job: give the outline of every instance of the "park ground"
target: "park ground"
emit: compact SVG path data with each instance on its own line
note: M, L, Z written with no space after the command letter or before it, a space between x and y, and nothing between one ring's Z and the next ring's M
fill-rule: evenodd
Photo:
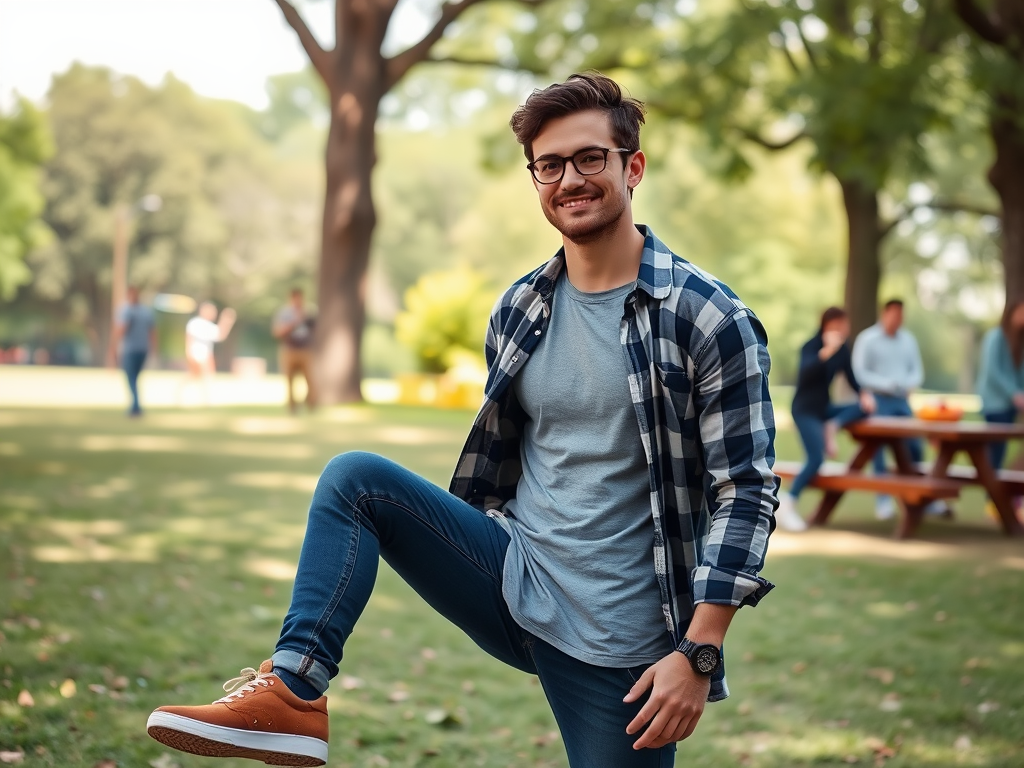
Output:
M4 403L5 369L0 371L0 764L78 768L242 768L256 763L203 759L167 750L144 734L146 717L160 703L206 703L218 697L221 683L270 655L288 599L309 498L320 469L332 455L354 449L380 452L445 486L473 413L379 404L333 408L291 419L280 406L251 404L186 409L154 408L141 420L127 420L117 407L75 402L97 384L91 373L43 372L29 390L54 392L52 406ZM855 494L844 500L829 528L800 535L774 534L764 575L778 585L759 607L740 611L726 646L732 698L708 708L695 735L681 745L677 765L685 768L843 766L1020 768L1024 746L1024 543L1005 540L984 513L980 493L962 497L955 522L926 521L916 541L893 542L890 524L873 520L869 495ZM494 662L431 610L383 564L379 583L330 692L331 768L397 766L565 767L561 742L536 680ZM781 419L779 458L800 459L799 442Z

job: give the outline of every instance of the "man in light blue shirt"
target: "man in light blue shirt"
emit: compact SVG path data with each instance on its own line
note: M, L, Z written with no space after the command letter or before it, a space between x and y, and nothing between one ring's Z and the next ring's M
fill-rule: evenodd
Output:
M877 404L875 415L912 417L913 413L908 400L909 394L923 384L924 372L919 347L913 335L903 327L903 302L899 299L891 299L885 303L878 322L860 333L857 337L852 350L852 366L854 374L863 389L872 393ZM879 495L876 500L876 518L890 519L895 513L895 502L891 496ZM923 448L920 440L906 440L913 462L922 462ZM877 451L873 458L875 473L884 473L886 469L883 451ZM947 504L933 502L926 510L932 514L949 515Z

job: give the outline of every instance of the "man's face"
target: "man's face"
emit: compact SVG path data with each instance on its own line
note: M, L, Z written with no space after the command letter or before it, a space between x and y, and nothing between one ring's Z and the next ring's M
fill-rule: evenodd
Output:
M628 155L609 153L606 167L601 173L586 176L580 175L571 162L567 162L562 179L557 183L541 184L534 179L544 214L550 223L568 240L577 244L592 243L613 230L630 208L629 188L637 185L642 177L645 163L642 152ZM545 155L570 156L584 148L597 147L612 149L618 146L612 137L610 119L606 113L590 110L547 121L532 144L535 161ZM623 157L627 158L624 168Z
M903 308L899 305L892 305L883 310L881 317L881 323L884 330L888 335L893 335L901 327L903 320Z
M301 309L303 306L303 294L300 292L294 292L290 294L291 304L297 309Z

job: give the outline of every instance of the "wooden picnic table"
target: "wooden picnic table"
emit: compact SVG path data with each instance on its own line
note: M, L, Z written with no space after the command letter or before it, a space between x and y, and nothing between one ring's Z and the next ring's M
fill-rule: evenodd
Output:
M922 470L914 464L904 441L908 439L925 439L936 445L938 456L923 474L938 480L952 480L962 482L975 482L984 488L997 509L1003 530L1009 536L1023 536L1024 528L1014 511L1011 493L1011 484L1001 479L989 458L990 443L1024 438L1024 425L960 421L934 421L903 417L870 417L848 425L847 430L860 446L846 468L848 472L860 472L878 450L886 446L892 448L896 458L898 475L922 477ZM899 536L911 536L923 516L923 504L908 504ZM960 452L967 453L975 471L969 475L952 466L952 459ZM818 515L823 523L831 509L824 510L825 499ZM830 502L833 508L839 497Z

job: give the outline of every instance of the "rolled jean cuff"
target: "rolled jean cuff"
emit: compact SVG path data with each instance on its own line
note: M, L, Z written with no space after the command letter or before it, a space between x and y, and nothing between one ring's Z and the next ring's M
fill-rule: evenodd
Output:
M271 659L273 666L289 671L304 680L322 694L326 692L329 686L330 677L327 668L312 658L291 650L278 650L272 655Z

